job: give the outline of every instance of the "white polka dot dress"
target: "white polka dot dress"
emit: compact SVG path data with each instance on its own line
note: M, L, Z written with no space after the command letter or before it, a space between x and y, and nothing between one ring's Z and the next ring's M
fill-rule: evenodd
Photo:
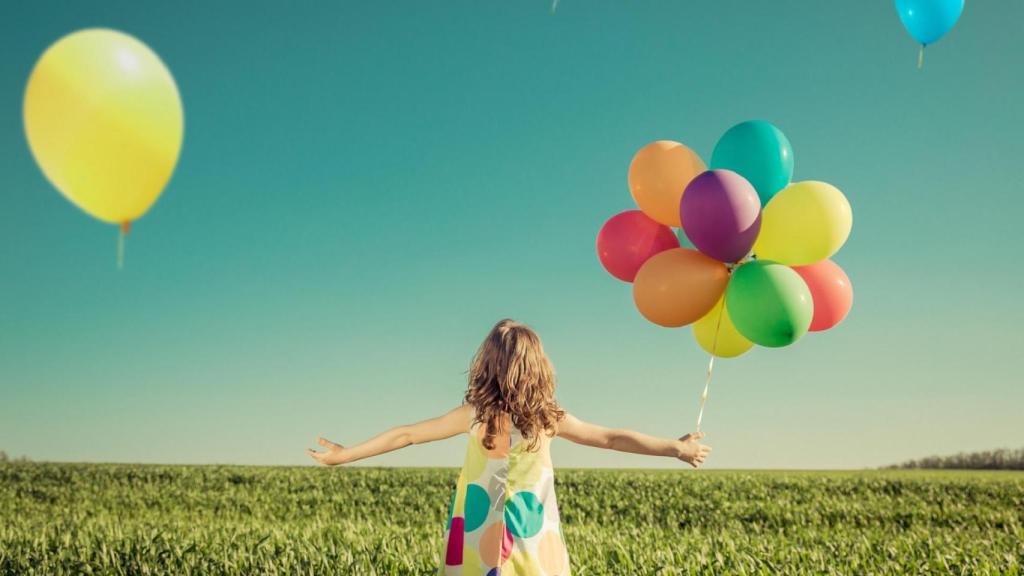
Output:
M475 425L470 431L465 461L453 496L439 574L462 576L568 576L570 572L568 556L562 534L554 487L554 474L550 454L550 438L542 436L535 451L529 451L520 433L515 430L497 435L494 440L494 449L488 451L483 445L483 425Z

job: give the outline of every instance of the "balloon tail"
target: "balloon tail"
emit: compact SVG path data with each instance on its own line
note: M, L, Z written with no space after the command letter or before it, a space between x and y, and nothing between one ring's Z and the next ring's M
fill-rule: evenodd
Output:
M125 239L130 230L130 222L126 221L120 225L117 247L117 266L118 270L123 269L125 248Z
M918 69L922 69L923 65L924 57L925 44L921 44L918 57L917 66Z
M714 336L712 346L712 353L710 357L707 369L705 384L703 391L700 398L700 403L698 416L696 424L696 431L700 432L705 407L709 392L709 387L712 380L715 356L717 349L717 341L720 330L723 314L724 316L725 303L723 302L719 312Z

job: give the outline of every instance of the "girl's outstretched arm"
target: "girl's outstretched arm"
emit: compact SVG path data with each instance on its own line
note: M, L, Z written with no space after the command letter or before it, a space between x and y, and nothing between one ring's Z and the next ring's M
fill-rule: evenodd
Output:
M700 466L712 449L699 443L704 436L703 432L687 434L677 440L660 438L625 429L612 429L585 422L567 413L558 425L558 436L582 445L653 456L667 456L677 458L689 464L695 468Z
M307 449L307 453L315 460L326 465L345 464L403 448L413 444L419 444L448 438L458 434L468 432L471 424L472 408L468 405L462 405L441 416L414 424L399 426L386 431L362 443L348 447L318 437L318 444L325 448L324 452Z

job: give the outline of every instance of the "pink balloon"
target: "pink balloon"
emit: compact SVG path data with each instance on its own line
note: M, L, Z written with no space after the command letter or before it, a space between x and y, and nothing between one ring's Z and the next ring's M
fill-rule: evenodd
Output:
M612 276L627 282L632 282L641 266L652 256L666 250L679 247L679 241L670 227L661 224L648 217L641 210L627 210L612 217L602 227L597 238L597 252L603 266Z
M848 277L840 266L828 259L809 265L792 268L803 278L811 293L814 309L813 317L809 330L813 332L828 330L838 324L846 317L852 306L853 296L852 286Z

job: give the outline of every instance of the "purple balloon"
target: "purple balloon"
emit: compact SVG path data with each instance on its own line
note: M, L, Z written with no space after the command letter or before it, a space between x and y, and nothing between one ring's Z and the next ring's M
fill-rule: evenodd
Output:
M706 171L694 178L685 189L680 205L681 223L687 237L699 251L722 262L737 262L749 253L759 233L761 224L761 204L756 190L745 178L730 170L717 169Z

